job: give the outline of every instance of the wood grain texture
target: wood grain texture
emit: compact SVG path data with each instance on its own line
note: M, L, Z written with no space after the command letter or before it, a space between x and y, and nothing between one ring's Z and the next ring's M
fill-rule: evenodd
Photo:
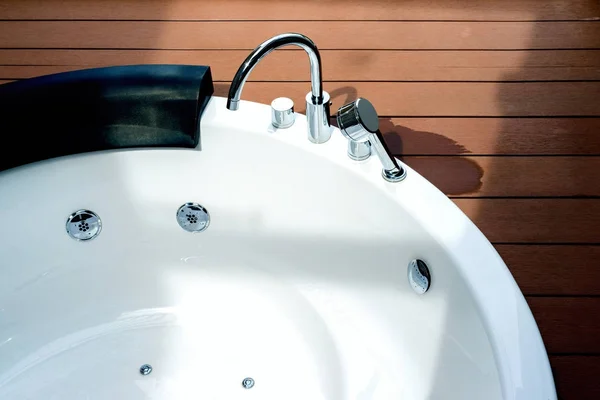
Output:
M495 248L506 263L523 293L527 295L600 295L600 246L580 245L510 245L496 244Z
M370 98L379 111L381 128L392 150L446 193L484 232L504 259L530 304L548 349L560 399L565 400L600 399L597 377L600 373L600 326L595 317L600 307L600 296L600 283L600 200L589 196L600 196L600 24L600 3L596 0L430 0L393 0L353 1L281 0L273 3L266 0L144 0L0 0L0 76L1 82L86 67L144 63L211 64L218 94L226 94L230 78L251 49L269 36L286 31L300 31L314 39L321 51L326 89L333 95L334 108L359 96ZM294 98L298 111L304 110L304 97L309 88L307 58L301 51L288 49L271 54L253 72L242 98L265 103L280 95ZM574 196L591 198L540 198Z
M92 1L70 0L1 0L0 5L0 15L5 19L52 19L147 20L160 19L183 20L395 20L506 20L587 20L600 18L600 7L595 0L505 0L496 2L488 0L470 0L466 6L464 0L430 0L425 3L419 0L372 0L367 2L357 1L281 0L276 2L261 0L250 1L246 0L146 0L142 2L135 0L114 0Z
M550 353L600 353L600 320L597 316L597 312L600 308L600 297L527 297L527 301L535 317L547 350Z
M491 242L515 243L600 243L600 201L592 199L550 199L530 198L528 199L452 199L455 203L481 230Z
M390 82L329 82L324 87L331 95L334 109L359 96L367 98L373 103L381 116L524 116L600 116L600 102L596 101L600 96L600 82L550 82L504 83L414 82L410 83ZM305 83L248 82L244 88L242 99L269 104L274 97L284 96L292 98L300 111L304 110L305 95L311 88ZM229 83L216 84L216 95L226 96L229 88Z
M162 49L252 49L269 37L286 31L301 32L312 38L321 50L332 49L430 49L467 49L474 50L505 49L577 49L600 48L600 24L593 22L372 22L345 22L341 21L323 22L280 22L206 22L102 21L0 21L0 48L33 48Z
M380 126L388 144L395 154L414 155L456 155L463 154L492 155L496 154L509 155L600 155L600 118L557 118L380 118Z
M598 376L600 376L600 356L551 356L550 361L553 372L559 399L562 400L598 400L600 397L600 384L598 384Z
M323 64L323 76L325 81L536 81L600 80L600 50L543 50L532 52L522 51L383 51L361 50L325 50L321 52ZM176 64L211 65L214 81L229 81L248 54L246 50L39 50L6 50L0 50L0 77L14 79L22 79L47 74L85 68L116 65L137 64ZM309 81L308 68L301 50L279 50L266 57L253 71L249 77L249 81Z
M475 197L496 197L500 196L519 197L578 196L600 196L600 157L444 157L430 156L426 157L403 157L403 160L447 195ZM527 171L520 174L516 171Z

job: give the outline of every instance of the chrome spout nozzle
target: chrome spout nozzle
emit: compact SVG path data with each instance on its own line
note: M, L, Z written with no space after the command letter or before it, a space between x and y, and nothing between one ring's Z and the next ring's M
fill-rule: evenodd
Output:
M243 86L250 73L259 62L268 54L274 50L284 46L295 45L305 50L309 57L311 76L311 92L316 104L322 104L323 98L321 63L320 54L314 42L304 35L297 33L285 33L273 37L260 44L256 49L252 51L239 68L234 77L231 84L228 96L228 104L227 108L234 107L233 102L239 102Z
M239 109L239 100L234 100L230 98L228 98L226 107L230 110L235 111Z

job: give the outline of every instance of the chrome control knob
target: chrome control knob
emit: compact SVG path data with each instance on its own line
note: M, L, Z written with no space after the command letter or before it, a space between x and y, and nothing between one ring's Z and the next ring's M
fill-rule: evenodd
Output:
M363 98L358 99L339 108L337 115L337 120L338 126L343 135L348 138L351 142L362 143L369 142L373 151L377 154L383 166L382 175L384 179L390 182L398 182L404 179L406 175L406 171L399 165L387 147L382 134L379 130L378 114L372 104L367 100ZM366 149L352 144L349 147L349 153L354 152L350 156L355 159L364 159L369 156L362 158L357 154L358 150L366 154Z
M275 128L283 129L291 127L295 123L294 104L291 99L284 97L280 97L273 100L271 104L271 108L272 124Z

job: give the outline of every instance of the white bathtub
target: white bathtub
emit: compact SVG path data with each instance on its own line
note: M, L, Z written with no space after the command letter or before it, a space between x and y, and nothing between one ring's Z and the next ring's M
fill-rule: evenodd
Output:
M306 139L306 119L299 115L293 128L276 131L270 127L269 107L244 101L236 112L226 110L224 98L213 98L203 115L200 150L140 150L105 152L66 157L0 172L0 399L226 399L379 400L470 399L554 400L556 395L546 352L530 310L504 263L484 236L452 202L409 167L406 180L391 184L381 179L381 166L375 156L363 163L351 161L346 154L346 141L337 130L329 142L317 146ZM101 216L102 232L92 241L74 241L65 231L65 218L78 209L89 209ZM195 234L184 231L174 218L179 205L196 201L210 212L210 228ZM429 266L433 281L428 292L420 296L409 286L406 267L412 259L422 259ZM139 374L143 363L153 366L150 375ZM248 390L241 383L248 376L255 384Z

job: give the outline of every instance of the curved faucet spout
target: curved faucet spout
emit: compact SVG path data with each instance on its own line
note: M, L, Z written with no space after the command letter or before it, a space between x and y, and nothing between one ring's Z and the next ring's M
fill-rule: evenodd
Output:
M300 47L305 50L309 57L310 62L312 102L318 106L324 103L322 83L321 61L319 52L314 42L306 36L296 33L285 33L273 37L260 44L244 61L234 76L228 95L227 108L231 110L238 110L242 89L250 73L262 58L277 48L290 45L295 45Z
M311 92L306 95L306 111L308 135L309 140L314 143L323 143L330 139L332 130L329 122L330 114L330 95L323 90L320 54L314 42L304 35L296 33L284 33L267 40L258 46L246 59L239 68L234 77L228 95L227 106L228 110L238 110L242 89L250 73L263 57L279 47L290 45L295 45L305 50L309 57L311 77Z

